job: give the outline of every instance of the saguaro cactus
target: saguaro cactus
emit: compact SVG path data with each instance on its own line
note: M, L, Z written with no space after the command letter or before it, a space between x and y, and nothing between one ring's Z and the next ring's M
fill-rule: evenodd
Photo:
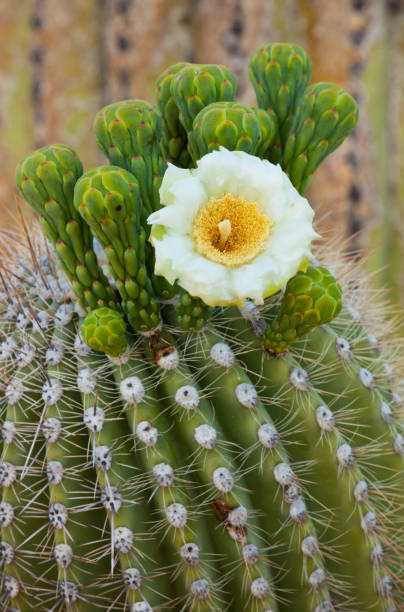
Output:
M2 458L0 463L1 607L5 610L86 610L284 612L364 611L391 612L402 608L403 460L399 358L387 366L384 352L356 308L370 302L354 264L339 259L332 244L311 255L313 211L302 193L316 167L354 127L357 106L347 93L328 83L308 86L311 62L299 47L277 43L257 51L250 66L260 108L249 108L234 102L235 79L224 66L176 64L157 79L158 109L139 100L120 101L102 110L95 121L96 140L114 165L97 167L83 175L77 154L59 144L29 154L17 167L17 188L38 214L45 236L35 226L27 230L26 239L8 244L9 255L2 268L0 337Z

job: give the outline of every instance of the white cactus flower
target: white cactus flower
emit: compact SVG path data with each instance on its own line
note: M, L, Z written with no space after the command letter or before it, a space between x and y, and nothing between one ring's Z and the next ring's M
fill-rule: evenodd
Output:
M164 276L171 284L176 281L192 295L198 297L211 306L241 304L248 298L261 305L264 298L277 292L300 269L306 269L310 256L310 242L319 235L312 228L313 211L307 200L300 195L280 166L241 151L229 151L222 147L200 158L196 169L181 169L169 163L160 190L162 208L149 216L148 223L152 224L151 237L156 257L155 273Z

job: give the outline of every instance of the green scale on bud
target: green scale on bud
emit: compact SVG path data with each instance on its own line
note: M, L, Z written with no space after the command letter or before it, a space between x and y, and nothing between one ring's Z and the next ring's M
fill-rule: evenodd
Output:
M162 149L167 160L177 166L187 168L190 164L190 157L187 148L187 133L179 118L179 109L174 99L172 92L172 83L177 73L183 68L190 65L187 63L177 63L164 70L159 76L156 82L156 87L155 91L157 103L162 117L163 135Z
M287 283L281 303L277 310L275 321L266 328L264 341L266 350L272 353L283 353L300 338L309 333L313 328L331 322L339 313L342 306L342 289L330 272L324 268L309 265L305 272L300 271Z
M118 356L124 353L127 347L126 334L126 324L121 314L114 310L104 307L90 312L83 321L81 327L81 334L85 343L94 350L102 352L113 357Z
M141 206L139 188L135 177L124 169L113 166L102 166L85 173L77 183L74 200L75 206L87 223L104 250L111 271L122 299L122 307L133 329L146 332L155 328L160 322L159 307L145 263L146 234L140 223L140 214Z
M244 105L234 102L215 102L207 106L197 114L193 123L193 130L189 134L189 150L193 159L194 163L204 155L222 146L230 150L240 150L253 155L262 156L269 147L274 136L276 127L269 113L261 109L252 109Z
M117 307L115 295L100 267L93 249L93 238L87 225L83 223L73 204L74 185L82 174L82 165L76 153L68 147L59 144L41 148L28 155L16 167L16 183L21 194L36 212L47 237L53 245L59 257L60 264L70 281L82 307L87 310L101 306Z

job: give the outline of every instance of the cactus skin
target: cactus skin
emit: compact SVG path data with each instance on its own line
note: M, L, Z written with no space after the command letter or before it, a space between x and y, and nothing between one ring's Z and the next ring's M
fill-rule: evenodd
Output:
M272 353L283 353L300 338L309 333L313 328L331 321L338 315L342 307L342 291L335 279L327 270L318 266L316 267L310 265L305 272L300 271L287 283L281 304L277 311L275 322L268 326L265 332L265 348Z
M70 186L69 213L85 236L95 236L106 254L118 292L114 308L95 299L87 313L72 296L71 288L35 224L20 241L2 238L16 255L2 266L0 293L0 396L2 451L0 466L0 559L1 609L84 612L100 609L136 612L220 612L357 611L392 612L404 606L402 570L404 463L402 408L398 395L403 363L398 359L393 373L351 306L361 300L365 314L373 307L354 263L339 259L330 246L323 247L320 266L312 264L288 281L284 293L267 298L263 307L211 308L184 292L162 303L156 298L142 215L151 202L128 167L102 166L82 175L78 164L74 200ZM293 111L251 109L251 125L261 125L256 154L271 158L272 117L288 131L292 112L296 120L296 143L305 133L299 122L306 109L295 94ZM212 83L211 74L223 76L222 66L201 78L201 67L186 66L166 76L163 105L172 105L171 88L177 82L185 114L189 112L186 88ZM235 113L233 124L242 130L246 111L231 100L217 103L207 92L200 115L224 108ZM42 154L37 152L21 165L40 194L39 203L49 198L35 172ZM338 88L319 85L317 92L325 91L324 113L331 101L346 99ZM221 109L211 131L203 130L203 147L215 148ZM67 214L57 207L49 220L63 230ZM294 58L286 81L300 93ZM56 248L54 226L42 218L43 228ZM55 191L54 201L64 207L64 195ZM175 81L184 69L190 80ZM275 80L271 96L278 96ZM149 148L144 164L151 164ZM323 264L336 271L335 279Z

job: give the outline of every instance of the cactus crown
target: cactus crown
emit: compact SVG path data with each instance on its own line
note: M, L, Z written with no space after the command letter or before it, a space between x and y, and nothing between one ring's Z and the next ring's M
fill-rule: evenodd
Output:
M330 271L311 260L312 210L302 195L319 163L352 131L358 115L355 101L338 86L326 83L309 84L311 63L304 51L295 45L277 43L260 48L249 62L259 108L249 108L235 101L236 78L223 66L181 63L171 66L156 80L157 107L137 99L110 104L99 112L94 123L95 139L111 163L83 173L77 154L64 145L47 146L28 155L17 167L17 188L37 214L47 239L32 231L27 234L30 259L23 245L18 245L1 293L0 344L2 457L0 461L2 610L65 610L196 611L311 612L368 610L391 612L402 605L399 549L402 539L404 441L399 422L400 404L394 376L353 307L362 287L341 275L345 293ZM342 268L325 247L322 259L338 273Z

